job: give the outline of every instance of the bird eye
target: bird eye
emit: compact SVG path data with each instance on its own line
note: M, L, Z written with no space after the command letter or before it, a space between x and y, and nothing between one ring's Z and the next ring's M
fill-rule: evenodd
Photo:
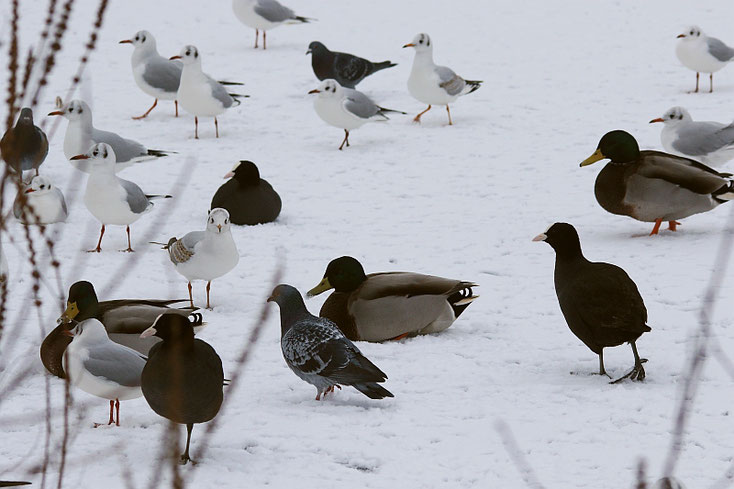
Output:
M210 220L210 223L214 223L214 219L212 217Z
M145 42L146 39L145 36L142 36L141 39L142 42Z
M419 40L419 44L423 44L423 40L421 40L423 39Z
M134 40L137 41L139 40L139 37L137 36L135 36Z
M227 224L228 224L229 220L227 219L225 219L224 223Z
M678 117L678 119L682 120L683 116L681 113Z
M191 54L190 51L187 50L185 54L187 56L189 56Z
M72 107L71 107L67 110L70 112L74 112L74 108Z
M40 187L42 189L46 188L44 187L46 186L42 184Z
M696 33L694 31L690 31L690 35L694 35Z
M94 156L97 156L98 155L98 151L96 150L94 150L93 153Z

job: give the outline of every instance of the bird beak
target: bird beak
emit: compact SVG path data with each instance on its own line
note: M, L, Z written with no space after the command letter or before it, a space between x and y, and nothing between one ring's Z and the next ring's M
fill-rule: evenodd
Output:
M415 45L413 43L410 43L403 45L402 48L414 47Z
M31 188L29 188L24 192L26 193L30 193L35 192L35 189Z
M310 48L305 54L307 55L312 53L312 51Z
M540 233L542 234L539 234L532 239L533 242L544 241L547 239L547 235L544 233Z
M48 112L48 116L59 116L64 115L64 112L62 111L54 111L49 113Z
M68 329L62 329L61 334L62 334L69 337L74 337L74 335L72 331Z
M275 299L273 295L272 295L267 298L266 302L271 302L275 301Z
M63 313L62 312L61 318L68 320L72 320L78 315L79 311L78 307L76 302L71 302L67 301L67 307Z
M77 155L70 158L70 160L82 160L89 159L89 156L85 154L79 154L81 155Z
M307 93L310 94L320 93L320 90L316 89L314 89L310 91Z
M225 179L227 178L231 178L235 175L233 171L231 171L226 174L225 174L223 178Z
M664 119L660 118L656 118L654 119L649 121L649 123L653 123L664 122Z
M680 34L676 37L679 38L684 38L687 36L684 34Z
M333 288L329 282L328 278L324 277L320 283L316 286L307 292L307 297L313 297L321 293Z
M580 167L582 167L590 165L596 162L605 158L606 158L602 153L600 149L597 149L592 155L580 163Z
M158 332L157 331L154 327L155 326L151 326L145 330L140 334L140 338L146 338L154 335Z
M168 59L171 60L181 59L181 56L180 55L176 55L171 57Z
M119 41L119 44L123 44L127 43L132 44L133 42L132 40L126 39L127 40L123 40Z
M223 225L219 224L217 225L218 231L219 232L221 232L222 226Z

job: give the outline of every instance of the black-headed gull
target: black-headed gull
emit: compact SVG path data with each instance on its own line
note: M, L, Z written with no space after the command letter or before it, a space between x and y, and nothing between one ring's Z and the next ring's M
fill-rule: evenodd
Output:
M91 160L89 176L84 197L84 202L88 210L102 223L100 235L97 247L88 252L101 252L101 243L105 230L105 225L126 225L128 248L120 251L132 252L130 233L130 225L152 209L153 205L152 199L163 198L171 198L171 195L146 195L138 185L130 181L124 180L115 175L115 153L111 146L105 143L97 143L86 153L72 157L71 160Z
M335 79L341 86L352 89L366 77L380 70L396 66L396 64L389 61L375 62L347 53L330 51L325 45L318 41L310 42L307 53L312 55L312 68L318 80Z
M112 147L117 158L115 169L116 172L128 167L139 161L159 157L168 156L169 152L158 150L148 149L136 141L124 138L115 133L96 129L93 124L92 111L86 102L79 100L74 100L64 105L58 97L56 102L59 109L48 114L50 116L63 116L69 121L67 127L64 140L64 154L74 167L86 173L90 173L90 163L85 160L72 160L72 157L86 153L95 143L105 143Z
M342 150L345 144L349 147L349 132L369 122L390 120L384 113L393 112L404 114L406 113L391 109L386 109L377 105L363 93L353 89L342 87L334 79L327 79L322 82L319 87L308 92L310 94L318 94L314 101L314 109L321 119L333 126L345 130L344 138L338 149Z
M171 57L171 59L180 59L183 63L183 69L177 97L179 102L184 109L195 116L195 138L198 139L198 116L214 116L215 132L217 138L219 137L217 115L224 113L226 109L240 104L239 97L248 97L245 95L228 93L225 87L202 71L201 60L198 50L195 46L187 45L181 51L179 55Z
M63 367L71 384L90 394L110 400L110 416L108 424L120 425L119 410L119 401L141 397L141 374L146 363L145 357L136 351L110 340L104 327L97 319L86 319L65 333L74 338L66 349L66 353L63 358ZM116 421L113 415L113 408L116 408L117 414Z
M0 154L5 162L18 174L28 170L35 169L38 176L38 169L45 159L48 153L48 141L44 132L33 123L33 111L26 106L21 111L15 126L7 130L0 141Z
M423 32L416 35L410 43L404 45L403 48L412 47L416 50L410 76L408 80L408 88L411 95L418 100L428 105L427 109L421 112L414 118L414 122L420 122L421 116L431 109L432 105L445 105L448 115L449 125L452 125L449 104L454 102L459 97L476 91L480 86L482 81L465 80L448 67L436 65L433 60L433 45L429 36Z
M120 44L128 43L134 46L131 62L134 79L136 83L142 91L155 98L154 103L144 114L133 118L137 120L145 118L156 107L158 99L174 101L176 118L178 115L178 103L176 99L183 65L180 61L170 60L159 55L157 48L156 41L152 34L144 29L135 34L134 38L119 41Z
M13 209L14 217L26 224L49 224L65 221L68 216L68 212L64 196L60 189L54 186L48 177L38 175L33 178L28 186L20 190L14 202Z
M680 39L676 47L676 55L683 65L696 73L696 87L694 93L699 91L699 76L701 72L710 74L710 94L713 90L713 73L718 71L734 58L734 48L729 47L719 39L706 36L698 26L692 26L676 37Z
M206 230L189 232L180 239L172 237L164 247L168 251L171 262L175 265L175 270L187 279L191 306L194 307L191 281L196 280L206 280L207 303L206 307L210 309L210 291L211 281L228 273L236 266L239 260L239 255L233 238L231 234L229 213L225 209L216 208L209 211Z
M662 144L665 150L674 154L694 159L708 165L715 166L720 165L734 158L734 123L727 124L710 121L693 121L687 110L681 107L672 107L662 117L651 120L650 123L662 122L664 125L660 135Z
M282 5L276 0L233 0L232 7L236 17L244 24L252 28L256 28L256 35L255 48L258 48L258 40L259 30L263 30L263 49L266 49L266 31L283 24L294 24L307 23L314 19L304 17L295 15L294 11L289 8Z

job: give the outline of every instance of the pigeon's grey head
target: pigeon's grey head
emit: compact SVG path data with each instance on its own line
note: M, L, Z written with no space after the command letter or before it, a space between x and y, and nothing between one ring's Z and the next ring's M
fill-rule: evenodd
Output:
M328 52L328 50L325 45L320 42L316 41L314 41L309 44L307 53L305 54L310 54L319 55L319 54Z
M299 291L293 286L286 284L278 284L273 290L270 296L268 297L267 302L276 302L279 306L283 307L284 305L296 303L303 303L302 297Z
M111 146L105 143L98 143L93 145L87 153L71 157L70 160L91 160L91 167L92 171L102 168L114 168L116 161L116 156Z
M21 110L18 120L18 124L23 125L33 125L33 114L32 109L26 107Z
M156 49L156 43L155 38L147 30L142 30L137 32L133 38L120 41L119 44L128 43L133 45L137 49L145 50Z
M409 47L413 47L417 52L432 51L433 47L431 40L428 34L422 33L418 33L413 39L410 43L404 45L403 48Z
M83 119L87 119L91 120L91 110L86 102L79 100L73 100L58 110L50 113L47 115L61 115L65 117L70 121L74 121Z
M679 106L675 106L666 111L664 115L660 118L654 119L650 121L650 123L661 122L665 124L675 124L681 122L687 121L691 121L692 118L687 110Z
M221 208L215 208L209 211L207 226L207 231L217 233L221 233L229 230L230 222L230 216L228 210Z
M683 42L693 41L701 39L704 35L701 29L697 26L691 26L686 30L682 33L677 36L677 38L682 39Z
M172 60L176 59L180 59L184 65L188 65L201 62L198 50L195 46L191 45L187 45L181 50L179 55L169 58Z
M308 92L310 94L317 93L320 98L331 98L336 96L341 93L341 87L338 82L332 79L326 79L321 83L317 89L312 90Z
M46 193L52 190L52 185L49 179L44 176L38 175L31 180L30 186L26 189L25 193L34 193L34 195L41 195Z

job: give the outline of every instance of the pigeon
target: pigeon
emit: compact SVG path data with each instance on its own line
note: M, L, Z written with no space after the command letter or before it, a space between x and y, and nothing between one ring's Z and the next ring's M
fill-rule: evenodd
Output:
M734 182L729 174L723 174L696 161L662 152L646 150L640 151L638 143L632 135L622 130L615 130L604 135L593 154L579 164L584 167L603 159L611 160L601 171L597 177L594 190L597 201L608 212L619 215L625 215L641 221L655 223L650 235L657 234L663 221L668 221L670 230L675 232L680 224L677 220L714 209L721 204L734 199Z
M421 102L428 104L428 108L421 112L414 118L414 122L420 123L421 116L431 109L432 105L445 105L450 126L452 123L449 105L461 96L475 92L480 86L482 81L465 80L448 67L436 65L433 60L433 47L430 37L426 34L422 33L416 35L411 43L405 44L403 48L411 47L415 48L415 55L410 76L408 80L408 88L411 95Z
M213 79L202 71L200 55L196 47L188 44L181 51L179 55L171 57L170 60L179 59L183 61L183 67L181 81L177 95L178 100L184 109L195 116L195 139L198 139L198 116L214 116L215 132L217 138L219 137L217 115L224 113L226 109L240 105L239 98L248 96L238 94L228 93L223 84Z
M99 143L105 143L112 147L116 156L115 172L130 166L138 161L168 156L170 152L159 150L148 149L138 142L124 138L112 132L99 130L94 127L91 109L85 101L73 100L68 105L63 105L60 99L56 99L59 110L47 114L51 116L63 116L69 120L64 139L64 153L75 168L89 174L91 163L85 160L72 160L74 156L86 153L92 145Z
M128 248L120 251L132 252L130 233L130 225L136 221L144 214L153 209L153 199L173 198L169 195L146 195L138 185L133 182L121 179L115 175L116 155L111 146L105 143L97 143L86 154L78 155L71 158L72 161L81 160L91 160L89 176L84 197L84 202L87 208L102 224L99 240L96 248L87 251L101 253L101 244L105 229L105 225L125 225L128 239Z
M218 189L211 202L210 208L222 208L228 210L232 224L243 225L255 225L274 221L280 213L282 204L279 195L266 180L261 179L257 166L251 161L242 160L235 165L231 172L227 173L223 178L231 178Z
M48 178L44 176L38 175L33 177L29 185L20 191L14 202L13 209L14 216L24 224L38 224L42 225L63 222L68 218L68 211L64 196L60 189L54 186Z
M145 118L156 106L159 99L166 100L174 100L176 117L178 117L178 103L176 99L182 71L182 63L178 61L172 61L161 56L158 52L155 39L151 33L145 30L141 30L131 39L119 41L120 44L130 43L134 46L131 62L134 79L141 90L155 99L153 105L143 115L132 118L136 120Z
M389 120L386 113L392 112L406 114L403 112L378 106L366 95L356 90L342 87L334 79L327 79L322 82L319 87L308 92L310 94L318 94L314 101L314 109L321 119L334 127L341 128L346 132L344 138L338 149L342 150L345 144L350 147L348 138L350 131L360 127L368 122L381 122Z
M194 338L193 324L185 317L172 313L161 314L153 325L141 334L141 338L155 336L163 340L151 348L147 362L142 371L141 380L142 393L149 405L157 414L170 420L187 426L187 435L186 448L180 459L181 464L186 464L190 460L189 449L193 424L208 422L217 415L223 401L224 374L221 359L214 349L204 341Z
M20 175L22 171L35 170L38 176L38 169L45 159L48 153L48 142L46 134L33 123L33 111L26 106L21 111L15 126L7 130L0 141L0 154L2 158L14 171Z
M652 330L647 324L647 310L636 285L624 270L613 264L588 261L582 253L578 233L572 225L565 223L555 223L532 240L537 242L544 241L556 251L554 278L555 288L561 310L571 331L590 349L599 356L599 375L606 375L603 358L603 348L621 345L626 342L630 344L634 355L634 367L629 373L614 382L628 378L638 381L644 380L646 375L642 364L648 360L639 357L635 341L644 333Z
M681 107L672 107L660 118L651 119L650 123L662 122L664 124L661 133L661 143L667 152L697 160L707 165L716 166L724 163L734 158L734 123L728 124L709 121L693 121L687 110Z
M317 401L341 385L351 385L371 399L380 399L395 396L379 384L387 380L387 375L366 358L360 351L339 329L333 322L328 319L311 315L306 308L301 295L293 286L281 284L275 287L267 301L277 303L280 309L281 325L281 349L287 365L299 378L315 386L317 390Z
M232 5L235 15L239 21L248 26L256 29L256 39L254 48L258 47L259 30L263 30L263 49L266 49L266 31L276 27L282 24L294 24L307 23L313 20L305 17L298 16L289 8L282 5L276 0L233 0Z
M314 73L319 80L332 79L338 82L341 86L354 89L364 78L378 71L397 65L389 61L385 61L377 63L346 53L330 51L325 45L318 41L310 42L307 53L312 55L312 66Z
M728 46L717 38L706 36L698 26L691 26L685 33L681 33L676 37L680 39L676 47L676 55L683 65L691 70L696 72L696 86L694 93L699 91L699 76L701 72L710 74L710 93L713 92L713 73L718 71L734 58L734 49Z
M145 357L136 351L110 340L101 322L96 319L87 319L77 324L70 330L65 330L66 334L74 338L66 349L66 353L63 358L63 368L67 375L71 384L90 394L110 400L110 416L108 424L120 425L119 410L119 401L141 397L141 374L146 363ZM113 409L116 409L117 418L113 417Z
M169 256L177 271L187 279L191 307L194 307L191 281L196 280L207 280L207 309L211 308L210 303L210 291L211 281L228 273L236 266L239 260L239 255L231 233L229 214L226 209L216 208L209 211L206 230L189 232L180 239L173 236L163 248L168 250Z

